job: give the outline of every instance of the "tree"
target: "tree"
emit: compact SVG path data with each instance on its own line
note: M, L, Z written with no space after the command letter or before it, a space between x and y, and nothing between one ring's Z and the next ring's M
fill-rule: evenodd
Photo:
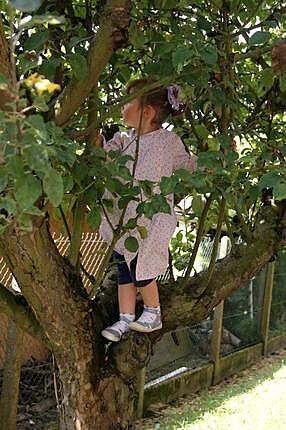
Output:
M285 153L284 141L286 76L285 45L285 6L279 1L228 0L202 1L169 0L151 1L111 0L92 2L77 1L3 0L0 24L0 106L0 183L1 219L0 250L21 288L22 297L15 296L4 287L0 286L0 309L25 330L44 341L52 350L58 364L64 395L61 411L61 429L127 429L135 417L138 374L150 358L152 344L158 340L162 333L180 326L197 322L209 315L214 306L249 279L273 258L283 243L284 200L286 196ZM144 335L130 332L118 345L107 347L100 334L101 328L115 319L117 310L115 286L108 278L103 280L113 246L124 231L134 231L142 214L151 218L154 213L166 210L165 196L173 192L178 196L195 195L198 202L205 198L205 206L199 204L185 217L198 229L192 253L188 246L185 260L186 276L168 288L168 284L161 288L164 327L160 334ZM111 124L120 124L120 108L129 97L123 95L123 84L140 73L156 75L160 84L180 83L189 102L185 118L178 118L175 127L188 147L198 154L198 165L204 167L193 175L181 170L160 182L161 195L152 194L152 184L145 180L136 185L126 166L127 159L116 151L107 159L105 152L97 144L98 130L103 126L107 134ZM96 230L101 223L101 214L112 210L112 202L103 196L106 188L119 198L123 213L128 204L142 190L150 199L140 206L138 218L114 229L114 240L98 273L91 297L81 283L80 242L86 213L90 226ZM51 237L47 205L53 205L53 212L65 217L68 210L72 210L73 218L70 249L67 258L60 255ZM190 275L199 242L212 220L216 220L215 244L209 269L191 279ZM223 223L232 241L232 253L223 260L215 263L216 250ZM241 156L233 150L233 139L240 140ZM125 244L136 252L136 239ZM242 237L241 245L235 243L235 235Z

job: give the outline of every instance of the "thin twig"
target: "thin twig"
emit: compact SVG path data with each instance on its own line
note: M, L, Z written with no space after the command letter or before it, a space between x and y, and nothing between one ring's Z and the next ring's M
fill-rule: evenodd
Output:
M222 227L223 221L224 220L226 201L225 199L222 195L222 199L221 199L219 212L217 225L216 232L213 245L211 257L208 269L207 275L206 288L207 288L209 284L213 274L217 257L218 246L219 246Z
M71 233L68 225L67 220L64 213L62 206L63 205L59 205L59 209L63 220L64 224L69 240L71 241Z
M213 194L209 194L211 195L207 198L200 220L198 230L194 247L189 263L187 269L185 273L183 282L185 283L187 282L194 264L202 237L204 233L204 227L207 215L208 212L213 199Z
M226 225L229 238L230 238L232 250L234 251L236 245L234 236L232 232L231 226L229 220L228 215L229 214L225 213L225 221Z

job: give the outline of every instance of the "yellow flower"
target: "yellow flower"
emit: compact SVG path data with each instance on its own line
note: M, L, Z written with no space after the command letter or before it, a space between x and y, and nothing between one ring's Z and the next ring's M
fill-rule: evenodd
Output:
M50 94L54 93L53 92L61 89L59 84L54 83L47 79L37 73L35 73L26 78L25 82L28 87L33 87L36 91L38 95L42 95L46 91Z
M50 83L47 88L47 89L50 94L53 93L53 92L61 89L60 85L55 83L50 82Z
M25 82L28 87L30 87L34 86L35 83L40 79L41 79L41 76L37 73L35 73L29 76L29 77L25 79Z

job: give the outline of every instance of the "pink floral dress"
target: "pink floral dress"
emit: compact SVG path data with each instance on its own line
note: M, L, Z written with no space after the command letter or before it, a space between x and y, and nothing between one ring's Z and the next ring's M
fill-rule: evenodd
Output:
M148 234L146 238L142 239L137 229L132 230L124 234L116 243L115 250L124 256L129 267L132 259L138 254L136 270L136 280L152 279L165 272L168 266L168 246L175 229L177 221L174 209L174 198L172 193L167 198L171 210L171 214L161 213L155 214L151 220L143 216L139 217L137 224L146 228ZM179 136L173 132L162 128L155 131L141 135L139 142L139 151L135 174L135 185L137 180L148 180L159 184L163 176L170 177L174 171L182 168L194 172L196 168L196 157L192 154L187 153ZM108 152L115 149L120 150L123 154L130 155L135 159L136 143L135 131L117 132L112 139L104 144L104 149ZM115 228L118 223L122 212L118 207L117 201L107 190L104 197L113 199L114 203L113 213L108 212L108 219ZM112 230L106 218L103 218L100 228L100 232L103 239L110 244L113 236ZM136 209L140 202L132 201L128 204L124 219L124 225L131 218L135 218L137 214ZM131 235L137 238L139 245L138 250L134 253L127 250L124 245L125 239ZM132 174L133 159L127 162L127 166ZM160 193L159 185L155 185L154 192ZM141 191L141 201L146 200L146 196Z

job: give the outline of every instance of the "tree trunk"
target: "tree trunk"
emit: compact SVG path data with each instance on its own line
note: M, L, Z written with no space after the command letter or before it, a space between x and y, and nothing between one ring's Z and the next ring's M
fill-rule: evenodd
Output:
M4 367L2 389L0 404L0 430L16 430L17 413L19 389L19 384L21 369L23 337L23 332L15 323L10 320L8 324L8 332L6 344L6 349Z
M45 333L59 368L60 378L62 385L61 430L127 429L134 420L137 396L136 389L137 374L150 358L151 344L148 336L133 334L125 337L120 344L111 346L106 349L106 343L100 334L104 321L102 308L93 305L83 288L81 280L67 260L60 255L50 235L47 223L40 220L35 220L33 233L28 233L11 228L0 237L0 249L6 261L17 280L24 296ZM113 314L117 319L111 305L105 315L110 320ZM108 292L115 296L111 287ZM18 307L16 302L14 311ZM23 312L21 306L18 311Z
M121 342L110 347L110 352L104 356L105 365L97 374L83 354L76 354L76 358L67 351L58 358L56 357L59 368L63 392L63 400L60 412L60 430L91 430L100 429L104 430L119 429L129 429L133 425L136 415L138 397L137 386L137 376L142 368L145 367L151 356L151 343L148 336L132 333L123 338Z
M151 355L151 346L167 331L182 326L198 322L209 315L214 306L254 275L276 254L281 238L277 233L277 226L282 217L271 208L265 208L263 222L258 222L258 228L253 237L253 243L248 246L243 245L232 255L217 263L211 282L205 283L207 275L203 273L191 280L185 285L179 281L174 285L165 285L161 292L163 312L163 329L150 335L132 332L124 336L120 343L108 345L100 335L101 329L107 324L116 320L118 316L116 286L108 280L92 304L82 286L81 280L74 272L67 260L60 255L49 233L47 222L35 219L33 233L22 232L12 228L0 237L0 249L17 280L28 303L39 324L43 328L59 367L62 389L61 430L129 429L136 418L137 398L137 376L147 364ZM14 309L12 316L17 313L17 305L22 310L23 305L12 300Z

